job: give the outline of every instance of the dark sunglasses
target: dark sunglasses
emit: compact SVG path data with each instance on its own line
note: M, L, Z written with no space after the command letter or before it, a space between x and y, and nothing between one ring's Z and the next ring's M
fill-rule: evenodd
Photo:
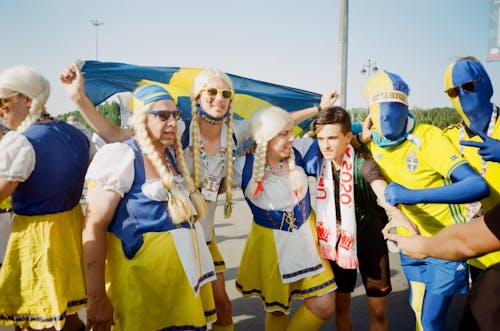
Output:
M462 89L464 93L470 93L475 91L475 88L476 82L480 80L482 78L479 78L474 80L466 82L460 85L445 90L445 93L451 98L456 98L459 94L459 89Z
M225 99L231 99L233 95L233 91L229 89L225 89L209 88L204 88L203 91L206 91L209 96L214 97L218 94L222 94L220 95Z
M157 116L160 120L164 122L170 119L171 116L173 116L175 120L179 120L181 117L181 110L167 111L169 110L150 110L149 109L148 114L152 114Z

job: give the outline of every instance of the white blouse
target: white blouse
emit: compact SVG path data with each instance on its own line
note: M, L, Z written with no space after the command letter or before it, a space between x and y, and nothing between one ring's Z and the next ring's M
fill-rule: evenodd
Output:
M8 181L19 182L23 182L27 180L35 168L36 161L34 148L25 136L15 131L9 131L0 142L0 177Z
M135 177L134 163L135 155L133 149L128 145L121 143L105 144L96 154L88 169L85 180L93 182L93 187L103 190L111 190L117 193L122 197L131 189ZM162 183L160 178L148 178L141 188L142 192L148 197L153 200L160 201L164 201L168 195ZM189 196L189 192L183 184L183 178L180 176L174 176L174 184L184 195Z

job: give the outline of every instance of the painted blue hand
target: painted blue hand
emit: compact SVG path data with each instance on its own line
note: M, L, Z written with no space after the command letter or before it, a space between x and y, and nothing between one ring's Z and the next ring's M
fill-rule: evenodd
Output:
M478 129L471 126L471 130L478 135L479 135L483 142L467 141L461 140L460 143L461 145L479 148L478 153L485 161L500 162L500 140L494 139L487 136L483 131Z
M401 203L407 204L411 203L408 198L407 200L406 198L410 195L409 193L413 191L406 188L401 185L394 182L391 182L386 188L384 194L386 201L390 204L394 206L395 206Z

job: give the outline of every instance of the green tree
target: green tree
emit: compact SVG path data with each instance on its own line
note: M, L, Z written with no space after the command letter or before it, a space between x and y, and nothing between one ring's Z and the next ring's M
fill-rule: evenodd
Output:
M112 123L118 126L122 125L121 124L121 119L120 108L119 104L113 101L112 103L105 102L97 106L97 110L106 118ZM81 114L77 111L73 111L57 116L57 119L64 121L67 121L67 118L71 116L75 116L79 122L86 126L90 130L92 130Z
M439 107L441 108L424 109L414 108L409 111L415 116L416 123L421 123L430 124L438 127L442 129L452 124L461 122L461 119L457 112L452 108L448 107ZM368 113L367 108L354 108L349 110L353 121L357 121L362 123L366 117Z
M120 109L119 104L115 102L109 103L105 102L97 107L98 111L102 114L112 123L118 126L122 125L121 124L121 120Z

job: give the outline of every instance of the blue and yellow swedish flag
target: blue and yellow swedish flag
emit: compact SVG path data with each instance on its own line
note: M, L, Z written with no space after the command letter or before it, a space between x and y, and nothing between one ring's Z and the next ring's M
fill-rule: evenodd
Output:
M172 67L140 66L121 63L90 61L84 61L82 68L85 79L85 92L94 105L98 105L113 95L120 92L131 92L136 88L145 84L156 83L165 88L177 101L178 107L182 110L184 119L191 119L191 111L190 90L196 76L203 68ZM273 105L280 107L290 112L310 107L314 104L320 102L321 95L315 93L294 88L265 82L234 75L228 74L233 83L235 93L232 103L235 118L249 119L253 112L259 109ZM312 119L299 123L299 127L303 129L310 123Z

